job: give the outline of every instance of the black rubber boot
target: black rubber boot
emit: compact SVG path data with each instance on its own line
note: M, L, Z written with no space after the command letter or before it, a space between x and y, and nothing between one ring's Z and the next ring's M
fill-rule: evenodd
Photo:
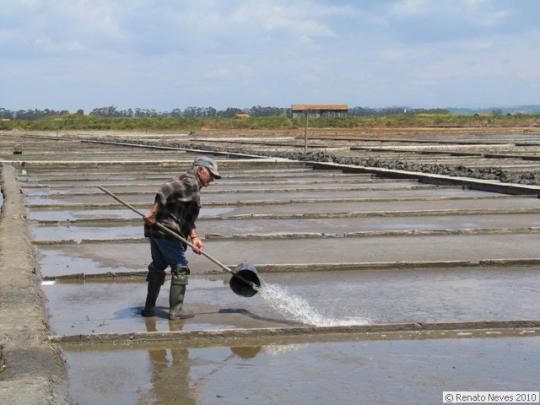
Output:
M163 284L165 279L165 275L164 271L159 272L154 269L152 265L148 267L149 271L147 277L148 286L145 306L141 314L146 317L150 317L155 316L155 307L157 299L159 295L160 289Z
M195 315L188 311L182 310L188 278L189 270L187 267L179 267L171 271L171 284L169 298L170 309L169 314L169 319L171 320L191 318Z

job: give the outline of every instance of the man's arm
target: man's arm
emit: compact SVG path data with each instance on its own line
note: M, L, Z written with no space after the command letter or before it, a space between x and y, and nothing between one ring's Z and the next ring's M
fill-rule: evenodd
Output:
M193 228L190 233L190 237L193 245L194 247L193 251L198 254L200 254L204 248L203 242L202 241L198 235L195 228Z

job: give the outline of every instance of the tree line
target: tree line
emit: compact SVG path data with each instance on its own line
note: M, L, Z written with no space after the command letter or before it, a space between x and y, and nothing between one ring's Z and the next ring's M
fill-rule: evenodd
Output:
M244 113L254 117L291 116L291 108L257 105L247 108L228 107L220 111L212 106L207 107L189 106L184 109L176 108L169 111L158 111L154 109L137 108L119 109L114 106L108 106L95 108L86 115L83 109L78 109L73 115L83 116L129 118L212 118L216 117L231 118L239 114ZM348 116L382 116L400 114L413 115L422 113L429 114L448 114L449 110L438 108L429 109L419 108L397 107L374 108L364 107L351 107L348 112ZM37 120L51 117L72 115L68 110L40 109L26 109L12 110L0 107L0 119L27 120Z
M0 119L8 119L31 120L36 120L49 117L58 116L68 115L71 113L66 110L60 110L46 109L42 110L38 109L18 110L11 110L4 108L0 108Z
M247 109L243 109L235 107L229 107L223 110L219 110L211 106L207 107L189 106L184 109L176 108L169 111L158 111L154 109L136 108L120 109L114 106L106 106L92 109L88 114L89 116L102 117L133 118L197 118L218 117L231 118L240 113L245 113L257 117L286 115L290 115L290 108L286 108L266 106L254 106ZM0 119L29 120L37 120L50 117L59 116L65 116L71 114L68 110L40 109L26 109L12 110L5 108L0 108ZM83 109L79 109L73 114L82 116L86 115Z

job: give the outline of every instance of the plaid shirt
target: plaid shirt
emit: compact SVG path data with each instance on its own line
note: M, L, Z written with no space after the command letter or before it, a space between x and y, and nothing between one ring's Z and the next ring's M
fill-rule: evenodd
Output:
M156 221L173 230L181 234L184 238L188 238L192 229L196 228L195 222L198 217L201 206L200 199L200 191L201 185L199 180L194 171L190 170L184 174L176 177L161 186L155 197L155 201L161 205L156 217ZM145 224L144 231L145 237L162 238L171 238L156 227Z

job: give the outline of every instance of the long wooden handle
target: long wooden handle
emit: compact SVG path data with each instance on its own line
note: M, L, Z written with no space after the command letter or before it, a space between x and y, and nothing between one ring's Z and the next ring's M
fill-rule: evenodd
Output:
M156 226L162 231L186 244L192 248L195 249L194 245L176 232L166 227L162 224L156 221ZM144 214L128 203L121 199L113 193L103 187L98 185L97 187L102 191L107 194L120 203L133 211L139 215L144 218ZM226 271L238 277L231 269L219 261L203 251L198 252Z

